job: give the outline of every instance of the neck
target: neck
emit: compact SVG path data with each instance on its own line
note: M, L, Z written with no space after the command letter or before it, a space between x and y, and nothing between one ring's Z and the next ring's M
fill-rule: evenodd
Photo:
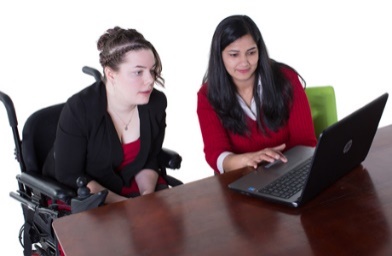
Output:
M249 107L251 101L253 97L254 82L255 77L253 74L253 76L246 80L240 81L234 81L237 91L237 92Z
M237 87L237 92L240 96L245 102L249 107L253 97L253 87L254 85L251 86L241 87L242 88Z
M110 112L114 112L118 115L122 116L123 114L125 117L127 116L135 110L136 106L137 105L122 105L118 104L108 103L108 111Z
M255 75L252 76L245 80L233 80L234 83L236 87L238 92L244 91L253 90L253 89L255 82Z
M111 115L113 122L114 122L123 127L125 131L127 131L130 125L136 110L136 106L124 108L120 108L116 109L113 105L108 105L108 113ZM113 117L114 118L118 121L114 121Z

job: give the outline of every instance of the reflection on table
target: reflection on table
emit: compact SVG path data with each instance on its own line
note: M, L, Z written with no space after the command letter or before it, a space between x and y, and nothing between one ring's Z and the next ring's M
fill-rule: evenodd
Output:
M252 170L244 169L218 176L211 177L171 189L61 218L54 221L53 225L57 236L67 255L75 256L82 255L239 255L392 255L392 170L392 125L378 130L368 157L364 162L325 191L302 207L294 209L246 196L230 190L227 185Z

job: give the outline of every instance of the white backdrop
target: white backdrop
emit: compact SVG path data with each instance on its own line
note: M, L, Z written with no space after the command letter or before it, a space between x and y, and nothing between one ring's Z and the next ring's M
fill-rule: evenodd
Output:
M170 173L187 183L210 176L214 173L205 162L201 137L196 112L196 95L206 68L212 34L219 21L231 14L247 14L259 25L271 57L294 67L307 81L308 86L329 84L335 86L339 118L343 117L384 92L391 93L390 62L392 58L392 43L391 32L392 17L386 0L364 1L322 1L300 0L295 1L235 0L193 1L105 1L99 0L77 1L1 1L0 6L0 76L0 90L8 94L13 99L21 129L28 115L38 108L65 101L69 96L92 83L93 78L83 74L81 70L85 64L100 69L96 44L98 38L107 29L117 25L127 28L135 28L141 32L153 43L160 54L163 62L163 74L166 81L165 92L168 98L167 121L167 131L164 146L178 151L183 157L182 169ZM0 170L3 176L0 180L1 227L6 238L1 240L2 250L13 251L12 255L23 255L17 238L19 228L22 223L22 213L19 203L9 197L9 191L18 189L15 176L19 171L19 166L13 158L14 143L4 108L0 105ZM379 126L384 126L392 123L392 107L389 101Z

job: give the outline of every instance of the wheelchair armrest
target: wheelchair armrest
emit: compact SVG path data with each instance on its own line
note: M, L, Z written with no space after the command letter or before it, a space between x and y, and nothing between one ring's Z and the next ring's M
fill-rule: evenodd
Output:
M163 166L167 168L174 169L179 169L181 166L182 157L176 152L172 150L166 148L162 148L162 149L159 155L160 161Z
M17 180L21 183L24 184L32 189L40 192L54 199L57 199L65 202L69 202L71 198L76 197L76 192L72 189L48 177L41 176L34 174L21 173L16 176Z

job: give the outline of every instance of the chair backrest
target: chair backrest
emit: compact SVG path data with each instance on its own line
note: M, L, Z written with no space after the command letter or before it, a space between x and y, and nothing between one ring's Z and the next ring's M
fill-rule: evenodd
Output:
M306 87L305 92L307 96L310 105L312 116L315 132L316 137L318 138L321 132L326 128L338 121L337 112L335 93L333 86L328 85L326 86L320 86Z
M27 119L22 131L22 153L27 173L36 173L41 174L43 165L47 156L53 145L55 139L58 122L60 114L64 105L63 103L41 109L35 112Z

